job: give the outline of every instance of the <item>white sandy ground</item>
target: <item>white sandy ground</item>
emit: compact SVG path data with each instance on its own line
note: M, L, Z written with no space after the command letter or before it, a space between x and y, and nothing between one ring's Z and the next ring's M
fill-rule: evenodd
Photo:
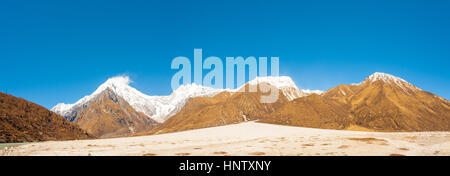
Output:
M450 132L404 132L390 133L349 131L318 129L286 126L249 122L238 124L166 134L147 136L107 139L67 141L56 141L32 143L0 150L0 155L11 155L52 156L56 155L95 156L113 155L118 156L126 155L137 156L180 156L229 155L233 156L252 155L290 156L325 155L351 156L358 155L365 155L388 156L392 154L411 155L450 155Z

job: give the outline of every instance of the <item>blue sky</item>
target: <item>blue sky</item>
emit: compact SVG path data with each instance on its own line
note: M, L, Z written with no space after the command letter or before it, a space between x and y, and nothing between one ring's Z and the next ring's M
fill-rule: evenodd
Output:
M186 56L193 60L193 48L203 48L203 57L217 56L223 59L227 56L280 56L280 74L291 76L300 88L326 90L337 85L359 82L374 72L386 72L400 77L426 90L448 99L450 98L450 68L450 1L386 1L382 0L366 1L270 1L169 1L93 1L0 1L0 60L1 64L0 91L22 97L49 108L60 102L72 103L93 91L109 77L124 74L129 75L134 82L132 86L145 93L152 95L166 95L171 92L170 83L171 78L176 71L170 69L171 60L177 56Z

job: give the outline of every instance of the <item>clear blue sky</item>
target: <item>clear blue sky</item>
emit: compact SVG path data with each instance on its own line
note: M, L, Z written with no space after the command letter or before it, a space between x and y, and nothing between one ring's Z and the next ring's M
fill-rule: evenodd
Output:
M133 86L145 93L152 95L166 95L171 92L170 81L175 71L169 69L172 59L177 56L187 56L193 60L193 48L203 48L203 56L217 56L223 58L227 56L280 56L280 74L291 76L300 88L326 90L341 83L346 84L362 81L365 77L376 71L389 73L401 77L423 89L448 99L450 98L450 1L416 1L412 0L404 1L381 0L365 1L294 1L237 1L231 0L215 2L209 0L201 1L114 1L110 0L64 1L8 1L0 1L0 91L22 97L49 108L60 102L72 103L93 91L109 77L127 73L134 81Z

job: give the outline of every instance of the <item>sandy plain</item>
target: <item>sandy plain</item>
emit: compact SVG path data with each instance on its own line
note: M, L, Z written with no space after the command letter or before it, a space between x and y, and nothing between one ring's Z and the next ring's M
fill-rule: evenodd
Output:
M347 156L423 156L450 155L450 132L370 132L337 130L317 129L276 125L253 122L247 122L238 124L157 135L120 138L88 140L62 141L53 141L34 143L28 143L23 145L3 148L0 152L0 156L218 156Z

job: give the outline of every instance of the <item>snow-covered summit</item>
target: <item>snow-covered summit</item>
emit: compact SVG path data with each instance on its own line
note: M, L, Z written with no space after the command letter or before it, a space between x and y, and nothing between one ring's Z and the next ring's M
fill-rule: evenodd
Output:
M129 86L131 82L128 76L117 76L115 77L109 78L106 82L101 85L90 95L84 97L73 104L67 104L61 103L57 105L53 108L51 110L59 114L64 116L72 110L85 104L89 102L99 94L108 88L118 95L122 97L131 104L135 103L140 100L146 97L146 95Z
M116 94L128 102L136 111L141 112L153 119L159 122L163 122L170 116L176 113L181 109L189 98L197 97L212 96L222 91L221 89L216 89L193 84L181 86L168 96L150 96L143 93L130 86L131 81L128 76L118 76L109 79L101 85L90 95L86 96L73 104L67 104L61 103L52 108L53 111L63 116L69 114L76 109L85 105L102 92L108 88Z
M172 92L174 93L167 96L149 96L137 90L129 85L132 82L128 76L117 76L109 79L98 87L92 94L84 97L73 104L67 104L61 103L52 108L51 110L65 117L73 115L76 111L85 107L96 97L104 91L108 89L121 97L131 105L136 111L141 112L148 116L154 120L161 123L177 113L183 108L188 99L196 97L210 97L226 90L222 89L217 89L194 84L182 85ZM264 82L280 89L287 98L291 100L314 93L321 94L323 91L313 90L299 90L290 77L284 76L279 77L259 77L247 83L252 84L259 84ZM238 90L228 90L227 91L235 92Z
M289 88L287 87L299 89L298 88L294 82L290 77L286 76L269 76L265 77L257 77L254 79L248 82L248 84L252 85L256 85L262 83L267 83L279 89L284 88Z
M207 87L195 84L196 83L191 83L193 84L180 85L178 88L173 91L172 95L179 95L183 94L194 95L203 95L205 92L206 94L213 93L217 93L217 91L223 91L223 89L217 89L209 87Z
M324 91L320 90L316 90L304 89L300 89L304 92L310 94L314 93L320 95L324 93Z
M290 101L294 99L309 95L314 93L319 95L323 93L323 91L319 90L303 90L298 88L292 79L288 76L269 76L267 77L258 77L253 80L248 82L248 84L253 85L255 85L263 83L267 83L273 86L282 91L282 92L287 98Z
M398 82L407 82L401 78L394 76L390 74L380 72L376 72L374 73L367 78L367 80L372 81L370 82L374 82L380 80L387 82L391 81Z
M359 84L366 83L372 83L378 81L382 81L386 83L396 85L405 91L409 90L407 89L414 90L421 90L421 89L408 82L401 78L394 76L390 74L379 72L375 72L367 78L362 82Z

